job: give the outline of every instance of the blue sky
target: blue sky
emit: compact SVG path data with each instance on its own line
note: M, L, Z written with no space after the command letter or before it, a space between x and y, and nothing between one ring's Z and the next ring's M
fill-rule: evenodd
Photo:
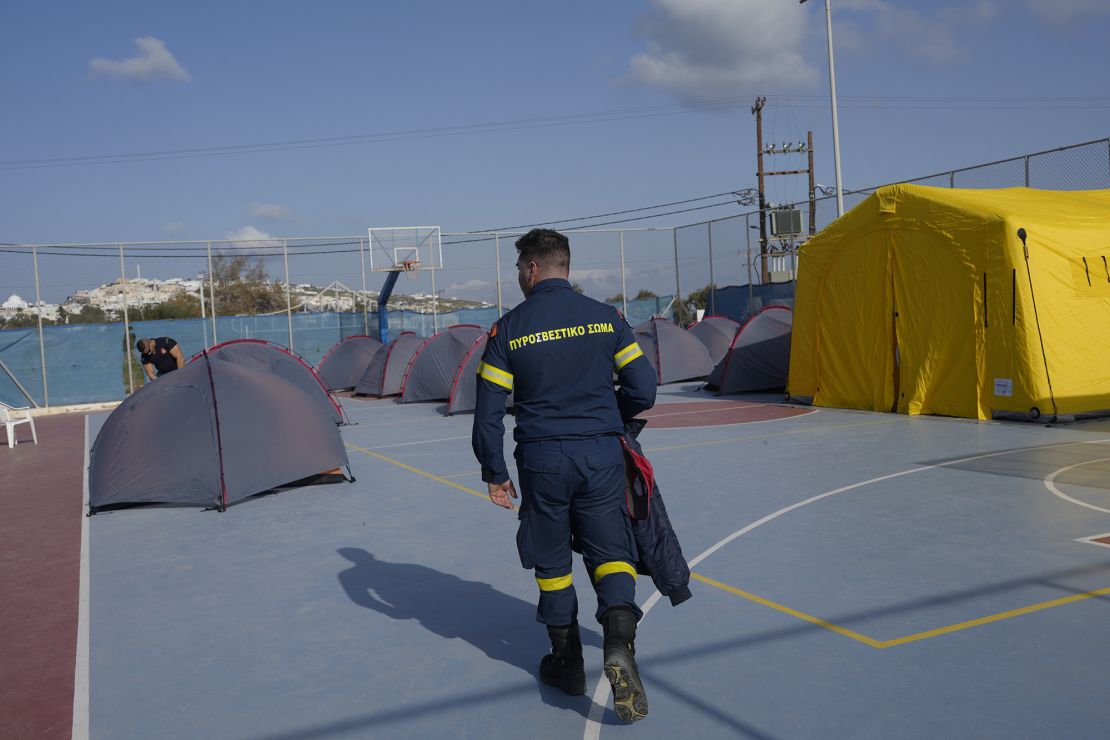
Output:
M676 0L524 2L287 2L48 2L7 4L0 42L4 105L0 120L0 242L19 243L217 239L239 235L356 235L375 225L439 224L447 231L475 230L604 213L752 187L755 169L752 97L766 94L765 135L771 141L797 140L814 130L818 182L833 183L823 0ZM863 187L1109 136L1110 3L1103 0L832 0L844 187ZM360 136L352 143L231 153L171 152ZM663 217L652 223L671 226L741 212L739 205ZM805 183L780 181L768 188L772 201L802 200ZM74 159L157 152L128 162Z

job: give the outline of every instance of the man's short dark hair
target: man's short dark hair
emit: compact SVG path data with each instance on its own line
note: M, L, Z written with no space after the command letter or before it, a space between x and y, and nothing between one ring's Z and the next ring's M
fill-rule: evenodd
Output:
M515 242L516 247L521 258L527 262L534 262L544 268L549 269L560 268L564 270L569 270L570 260L569 240L566 236L554 230L537 228L530 231Z
M144 348L149 340L144 338L137 340L136 349L141 353L145 352Z

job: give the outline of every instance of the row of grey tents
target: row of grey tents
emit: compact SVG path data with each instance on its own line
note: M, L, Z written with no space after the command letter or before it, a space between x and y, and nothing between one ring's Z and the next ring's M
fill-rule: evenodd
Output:
M354 394L379 397L398 396L402 403L433 401L446 401L448 415L475 409L476 373L488 336L482 327L460 323L426 338L407 331L385 345L373 337L362 335L350 336L333 346L319 362L316 369L326 388L331 391L352 390Z
M742 324L723 316L708 316L685 329L663 319L654 318L634 328L634 335L655 371L660 385L679 381L704 379L707 388L721 394L781 389L785 387L789 360L792 311L784 306L768 306Z
M483 328L473 325L456 325L425 339L409 332L384 345L369 336L351 336L331 347L315 368L285 348L261 340L241 339L222 343L194 355L186 366L138 389L112 412L98 434L89 459L89 513L117 506L150 503L207 506L221 510L245 498L286 486L343 479L343 467L350 477L349 462L338 426L349 422L332 391L352 389L356 395L399 396L401 403L446 400L448 415L475 409L476 371L488 337ZM661 384L702 379L720 394L784 387L786 377L791 323L789 308L769 307L742 325L730 319L712 315L686 329L658 318L635 327L634 333Z
M353 390L354 394L380 397L399 396L401 402L446 401L448 415L475 409L476 371L488 337L484 329L474 325L455 325L426 339L407 332L385 345L370 336L358 335L344 339L329 350L317 366L317 372L328 390ZM685 329L666 320L654 318L633 328L634 335L656 372L659 384L704 379L707 387L722 394L784 388L787 376L792 312L783 306L769 306L742 325L726 316L709 316Z

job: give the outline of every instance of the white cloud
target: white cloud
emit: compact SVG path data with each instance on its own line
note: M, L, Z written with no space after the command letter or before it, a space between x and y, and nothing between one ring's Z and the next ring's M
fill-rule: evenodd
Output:
M184 224L181 222L167 222L164 226L164 230L168 233L173 234L177 234L184 230Z
M694 103L764 91L814 86L820 79L819 69L808 63L802 55L806 26L806 15L796 2L757 0L650 0L656 9L641 20L639 31L648 41L648 50L635 55L630 62L631 79L640 83L665 90L688 102Z
M1105 0L1028 0L1031 11L1042 19L1057 25L1065 25L1082 20L1087 17L1106 16L1110 15L1110 4Z
M954 30L967 22L980 22L992 19L995 11L993 3L984 0L958 7L954 6L928 5L929 11L923 12L891 0L838 0L834 15L834 43L837 47L860 48L875 46L880 42L909 55L934 63L948 63L964 57L964 51L957 45Z
M282 243L272 235L251 225L249 225L232 232L225 233L225 238L230 241L235 242L237 246L246 246L262 248L273 247L281 247Z
M110 76L145 80L168 79L186 82L192 81L190 75L178 62L162 41L151 36L143 36L133 40L139 51L138 56L121 60L112 60L101 58L94 58L88 63L93 72Z
M271 221L293 221L293 215L290 209L285 206L279 204L271 203L266 204L252 203L249 208L252 215Z

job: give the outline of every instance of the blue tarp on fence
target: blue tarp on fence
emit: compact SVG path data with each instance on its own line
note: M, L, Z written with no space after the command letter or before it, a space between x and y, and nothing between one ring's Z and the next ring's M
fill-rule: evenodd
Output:
M129 322L132 339L125 344L123 323L44 325L41 353L37 328L0 330L0 359L7 371L0 367L0 401L15 406L29 405L21 386L38 406L56 406L121 400L127 393L126 356L137 360L134 338L171 336L180 344L187 358L213 343L242 338L263 339L288 348L291 342L292 350L314 366L332 345L349 336L368 333L377 336L377 314L325 312L226 317L217 317L213 336L213 319L185 319ZM425 337L454 324L474 324L488 328L497 319L496 306L433 314L390 310L388 318L391 339L406 330ZM668 309L670 296L628 302L628 321L634 325ZM46 365L46 393L43 387L42 354Z

